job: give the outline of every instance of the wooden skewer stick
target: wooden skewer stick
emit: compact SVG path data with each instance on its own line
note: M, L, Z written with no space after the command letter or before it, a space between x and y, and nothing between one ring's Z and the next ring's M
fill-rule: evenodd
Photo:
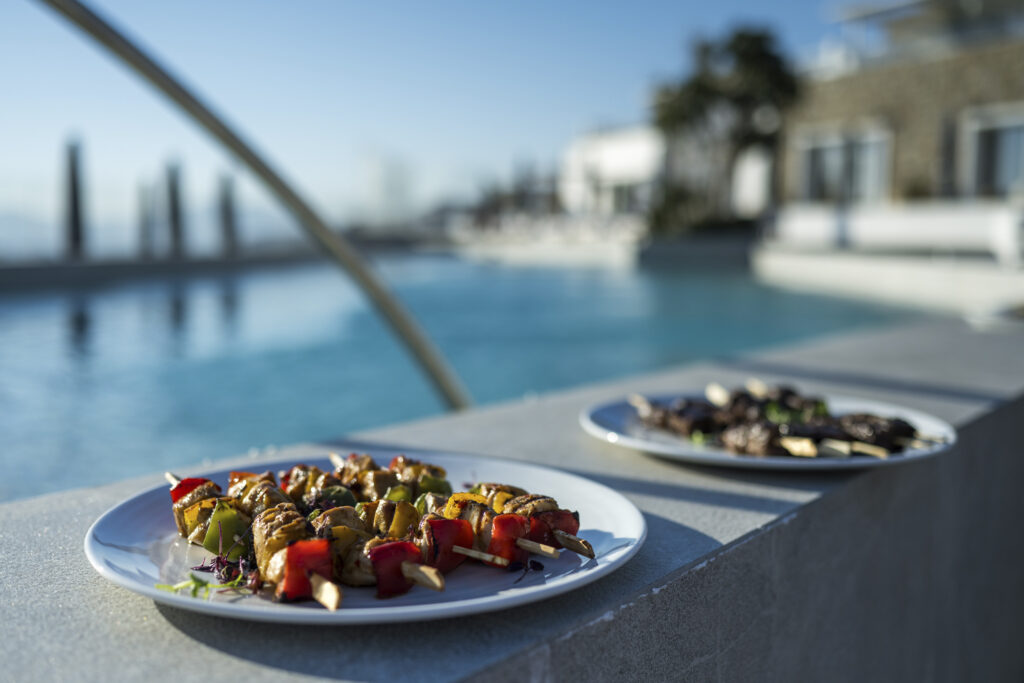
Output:
M336 611L342 602L342 590L338 585L316 573L310 573L310 580L314 599L330 611Z
M926 441L938 443L944 443L948 441L947 437L934 435L923 434L920 432L915 432L914 438L922 441Z
M556 559L560 556L559 550L552 546L540 543L523 538L516 539L517 546L533 554L541 555L549 558Z
M473 549L460 546L453 546L453 552L485 562L502 566L508 566L509 562L506 558Z
M769 388L767 384L758 378L751 377L745 382L745 387L750 394L756 398L763 398L768 395Z
M172 487L178 484L181 480L181 478L177 476L170 472L165 472L164 477Z
M890 454L889 450L879 446L862 442L854 441L850 443L851 452L859 453L882 459L888 458Z
M800 457L809 457L813 458L818 456L818 449L814 442L810 438L802 437L779 437L779 444L793 456Z
M920 439L914 438L899 437L894 439L895 443L896 443L904 448L911 449L924 449L933 446L937 442L928 441Z
M707 384L705 391L705 396L709 402L719 407L725 406L729 402L730 396L730 392L720 384L714 382Z
M595 553L590 543L585 540L557 529L554 529L553 534L563 547L567 549L587 557L591 559L595 559Z
M650 415L653 411L653 404L645 397L639 394L629 394L626 401L637 410L638 416L642 419Z
M435 591L443 591L445 587L445 583L444 578L440 571L433 567L413 562L406 561L402 563L401 570L404 577L415 584L420 585Z
M342 456L335 452L331 452L327 455L330 461L336 468L341 468L345 465L345 460Z

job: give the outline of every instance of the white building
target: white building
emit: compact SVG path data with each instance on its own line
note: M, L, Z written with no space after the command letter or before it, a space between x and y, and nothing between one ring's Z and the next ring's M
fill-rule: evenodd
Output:
M564 154L558 186L561 203L569 214L607 216L646 213L658 184L666 173L695 191L706 191L713 182L708 170L707 156L715 152L683 139L673 141L671 165L665 157L671 152L662 133L656 127L642 125L596 131L574 139ZM752 149L742 154L734 169L732 189L732 207L736 215L742 217L757 217L770 205L769 185L772 159L763 150Z
M663 166L666 149L664 139L655 128L648 126L637 126L589 133L573 140L564 154L558 186L561 203L569 214L601 214L636 213L645 210L649 204L654 186Z

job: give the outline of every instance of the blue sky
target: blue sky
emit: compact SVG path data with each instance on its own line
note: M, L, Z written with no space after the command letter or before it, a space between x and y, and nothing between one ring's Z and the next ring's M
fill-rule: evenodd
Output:
M470 197L484 181L508 177L516 163L552 169L571 137L598 126L643 123L654 84L687 71L689 41L696 35L718 36L739 22L772 27L791 56L810 55L823 37L834 32L835 5L809 0L757 5L731 0L712 2L407 2L363 3L322 0L286 3L263 0L207 2L192 0L159 3L124 0L91 0L91 5L142 43L256 144L333 221L384 209L381 187L391 187L391 208L415 209L445 196ZM56 230L41 237L38 232L59 223L63 142L73 135L83 140L93 243L99 250L131 247L139 184L156 181L168 159L183 164L195 242L203 243L216 177L237 165L152 91L41 4L27 0L0 2L0 231L45 245L56 242ZM240 174L241 196L250 214L267 224L278 221L268 198L254 182ZM26 217L44 228L30 230L10 216Z

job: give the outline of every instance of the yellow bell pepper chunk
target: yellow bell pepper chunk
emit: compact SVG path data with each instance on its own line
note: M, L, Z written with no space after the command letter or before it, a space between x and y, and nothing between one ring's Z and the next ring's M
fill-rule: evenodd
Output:
M392 522L388 530L388 536L395 538L405 538L409 533L410 527L414 527L420 516L414 505L405 501L397 502Z
M493 497L492 508L496 513L501 514L504 512L504 504L516 496L512 493L504 491L497 491Z
M193 504L184 510L183 516L186 532L186 537L190 536L200 524L210 517L220 498L208 498L199 501Z
M443 516L448 519L458 519L463 509L468 502L478 502L487 505L487 501L484 496L477 494L461 492L450 496L443 512Z

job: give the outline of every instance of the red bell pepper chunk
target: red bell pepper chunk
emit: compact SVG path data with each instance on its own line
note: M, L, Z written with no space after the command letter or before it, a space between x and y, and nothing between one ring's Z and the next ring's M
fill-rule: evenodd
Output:
M413 562L419 564L422 560L420 550L415 544L405 541L396 541L379 545L370 549L368 554L373 566L377 581L377 597L382 598L391 597L403 594L411 588L412 584L404 575L402 571L402 563L407 562Z
M516 541L527 536L530 530L530 521L525 517L513 514L502 514L496 516L492 521L491 539L487 552L509 560L509 564L516 563L524 564L528 561L529 553L517 545Z
M424 559L424 563L437 568L441 573L446 573L457 567L465 560L466 556L452 551L455 546L469 548L473 547L474 536L471 525L466 519L431 519L426 521L426 531L430 536L426 545L428 556Z
M181 480L170 489L170 493L172 502L176 502L185 496L199 486L212 480L204 478L186 478ZM218 492L220 491L218 486Z
M563 547L551 531L556 529L575 536L579 529L579 520L575 514L567 510L552 510L537 514L530 519L530 530L527 539L540 543L546 544L558 548Z
M328 579L332 576L332 559L329 539L313 539L294 542L285 549L286 555L284 577L275 590L279 600L291 601L312 597L312 587L308 574L314 572Z

